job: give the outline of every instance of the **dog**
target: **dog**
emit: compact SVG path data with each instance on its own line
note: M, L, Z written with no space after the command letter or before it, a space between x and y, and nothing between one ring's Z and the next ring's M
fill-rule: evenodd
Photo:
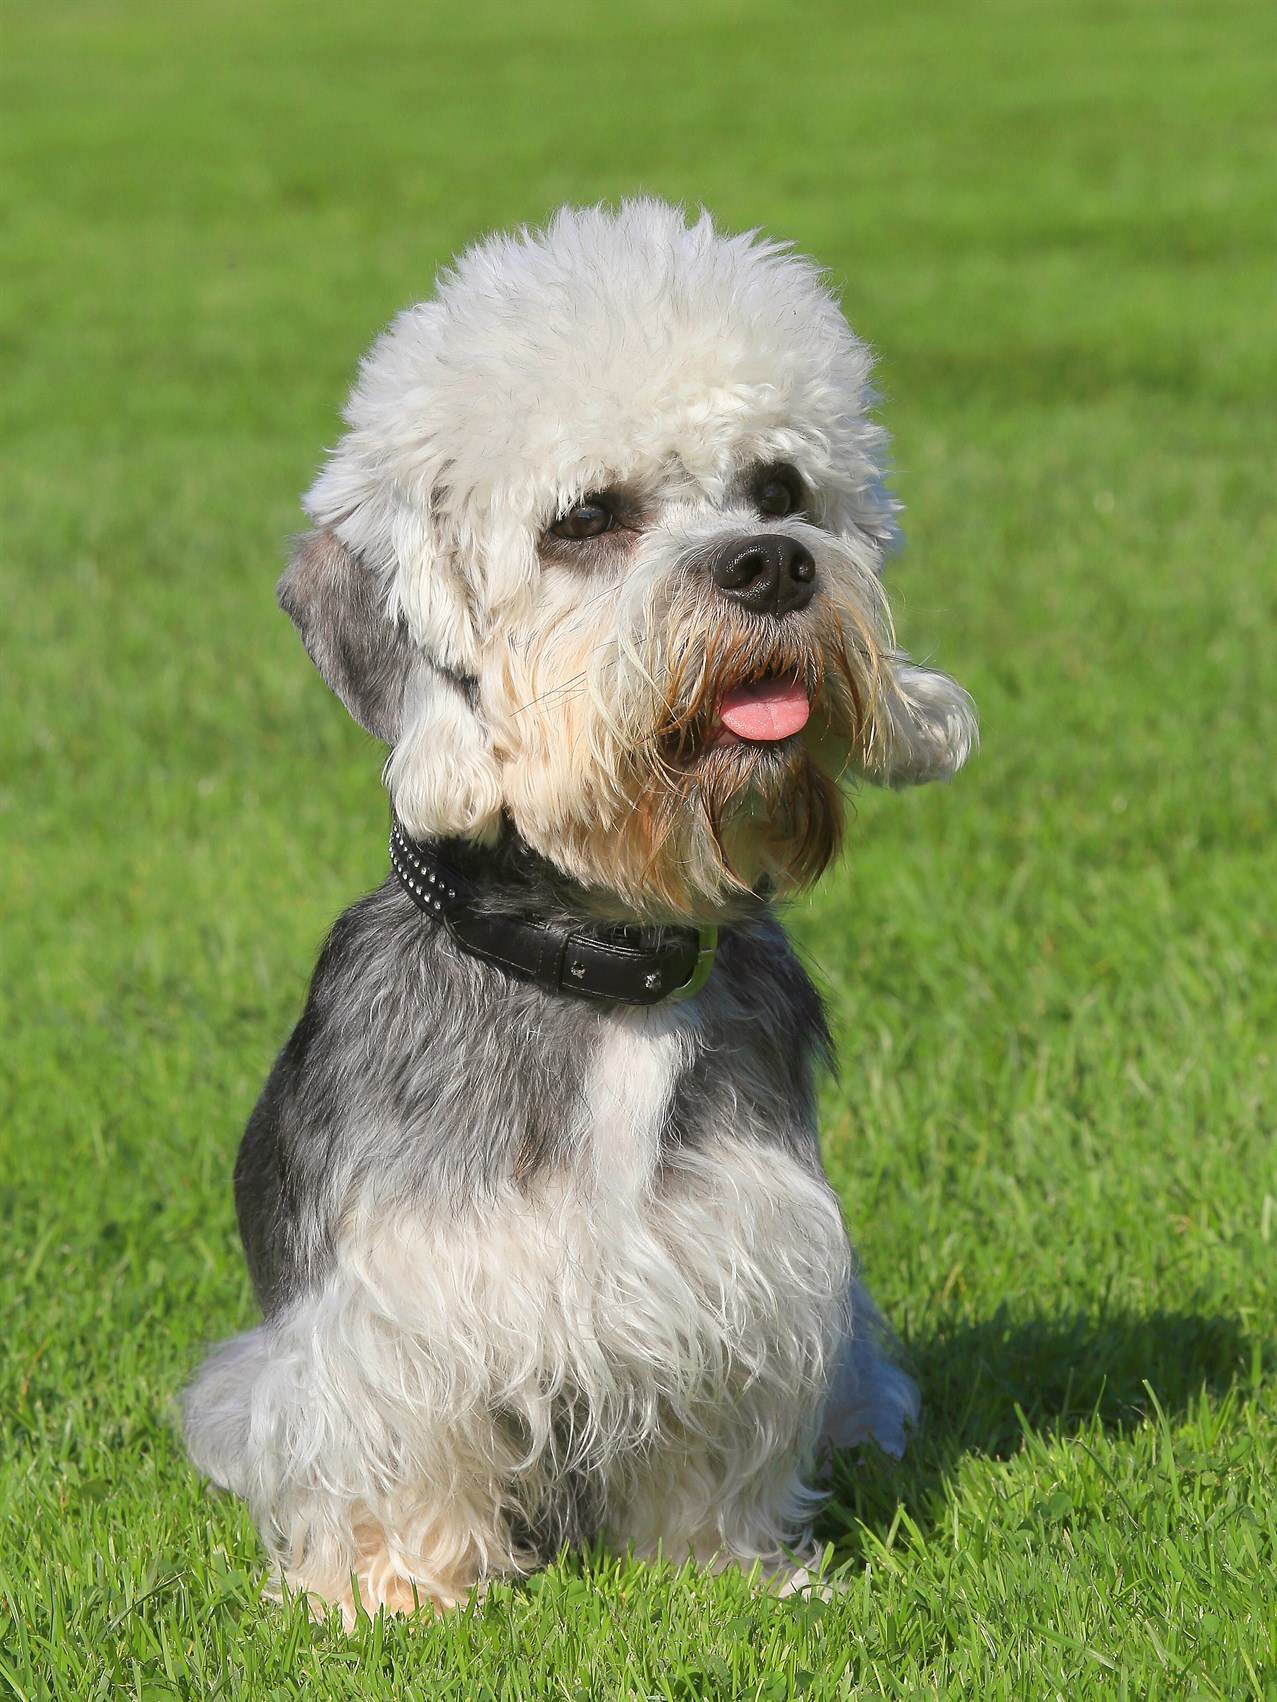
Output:
M213 1351L184 1394L184 1431L195 1466L248 1503L280 1587L357 1614L457 1605L494 1575L526 1573L568 1547L593 1546L750 1569L778 1590L804 1581L821 1454L871 1437L898 1455L919 1400L855 1271L840 1208L818 1157L814 1090L831 1048L821 1002L776 918L777 903L817 878L839 850L848 784L862 778L896 787L950 776L974 748L976 715L964 689L896 649L880 571L898 536L868 358L815 267L785 246L648 199L557 214L545 228L480 241L381 336L359 369L340 438L304 502L309 519L278 595L321 675L362 727L388 746L392 863L385 882L339 918L322 950L305 1009L250 1118L234 1172L238 1223L264 1322Z

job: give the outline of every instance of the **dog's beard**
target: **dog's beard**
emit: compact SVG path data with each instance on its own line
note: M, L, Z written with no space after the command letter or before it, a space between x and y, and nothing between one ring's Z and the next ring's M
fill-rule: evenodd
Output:
M620 592L581 597L578 584L562 576L532 622L493 654L484 694L493 715L507 816L526 843L590 891L594 910L648 920L727 920L755 909L758 902L815 881L838 852L846 810L839 783L864 765L877 735L891 637L876 581L828 553L826 587L807 608L780 618L756 615L725 600L700 573L686 571L686 555L634 579ZM768 680L801 687L807 704L807 724L787 737L733 737L723 720L724 699Z
M880 659L876 636L868 623L846 618L825 602L798 619L764 621L748 614L675 607L644 650L609 668L598 689L540 691L526 678L516 685L528 707L517 719L519 746L506 770L509 814L524 840L607 902L646 919L723 919L747 913L761 899L814 882L838 851L845 814L839 780L862 756L871 738ZM769 741L734 738L720 717L725 696L769 679L800 684L810 709L801 733Z
M711 751L679 773L662 772L648 784L635 810L648 846L648 880L676 905L687 860L680 847L682 825L690 819L708 842L710 867L718 877L724 894L771 893L812 883L836 855L842 839L843 803L836 781L819 769L805 748L758 751L738 747Z
M667 688L669 708L638 753L636 766L648 768L634 801L634 829L648 848L647 880L674 904L691 873L703 892L708 876L720 901L798 889L813 883L838 854L846 811L839 782L848 766L863 755L870 735L877 668L878 647L868 626L841 621L830 607L817 619L763 624L752 618L718 623L704 642L689 644L676 653ZM803 731L774 741L743 740L724 729L720 708L729 694L770 681L797 682L811 709Z

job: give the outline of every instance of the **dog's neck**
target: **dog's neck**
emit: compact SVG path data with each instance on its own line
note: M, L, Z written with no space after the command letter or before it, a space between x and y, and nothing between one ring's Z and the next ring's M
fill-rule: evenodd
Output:
M589 893L525 845L512 830L493 846L453 840L418 843L395 821L391 830L390 851L393 875L420 911L445 927L453 942L463 951L548 992L609 1003L648 1006L691 997L707 979L714 962L718 929L681 923L650 923L591 904Z
M645 926L658 919L639 916L615 894L583 885L528 845L507 818L503 820L494 841L442 840L436 845L439 856L467 875L475 888L477 904L488 914L530 914L564 925L598 924L616 926Z
M444 839L430 842L434 852L473 881L481 908L493 914L530 914L567 925L597 924L616 927L749 927L762 921L772 909L769 895L738 888L705 908L704 914L683 914L656 908L639 911L624 897L603 887L586 885L531 847L507 817L503 817L494 840Z

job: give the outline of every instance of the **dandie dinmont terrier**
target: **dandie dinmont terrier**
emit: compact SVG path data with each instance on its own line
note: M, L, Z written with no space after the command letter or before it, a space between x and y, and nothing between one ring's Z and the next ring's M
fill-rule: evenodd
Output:
M526 1572L566 1543L753 1567L782 1584L807 1553L818 1451L871 1437L898 1453L918 1400L853 1269L840 1207L818 1157L813 1084L830 1051L820 1000L776 920L776 902L816 878L839 849L844 784L861 775L893 786L952 775L973 747L975 714L961 687L896 650L880 577L897 510L882 481L883 433L870 417L869 359L813 266L784 247L648 200L558 214L545 229L478 243L376 342L353 387L344 434L305 500L311 523L281 581L280 599L324 678L363 727L390 746L391 868L383 884L340 917L323 949L304 1012L251 1115L234 1174L239 1227L265 1322L214 1350L185 1395L185 1433L196 1465L249 1503L276 1580L354 1613L456 1604L492 1574Z

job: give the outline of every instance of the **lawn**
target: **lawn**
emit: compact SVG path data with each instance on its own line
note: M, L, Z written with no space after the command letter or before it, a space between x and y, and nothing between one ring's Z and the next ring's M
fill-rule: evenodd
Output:
M1277 1697L1277 880L1277 662L1274 551L1273 17L1261 4L754 1L437 5L434 0L17 1L5 24L4 885L0 1451L0 1683L20 1698L898 1698ZM790 921L827 994L843 1070L823 1095L825 1153L875 1292L900 1329L925 1392L926 1427L900 1467L871 1452L841 1461L822 1530L841 1586L829 1601L778 1602L691 1572L574 1558L440 1623L363 1623L354 1637L259 1600L259 1550L245 1516L197 1482L173 1433L172 1400L204 1344L254 1317L229 1195L237 1135L298 1005L325 926L385 867L380 753L326 694L273 601L273 582L359 353L395 308L428 292L436 265L480 230L639 187L712 206L726 223L786 233L832 269L853 323L876 347L909 543L892 574L905 641L968 683L983 711L984 750L949 789L859 797L848 859Z

